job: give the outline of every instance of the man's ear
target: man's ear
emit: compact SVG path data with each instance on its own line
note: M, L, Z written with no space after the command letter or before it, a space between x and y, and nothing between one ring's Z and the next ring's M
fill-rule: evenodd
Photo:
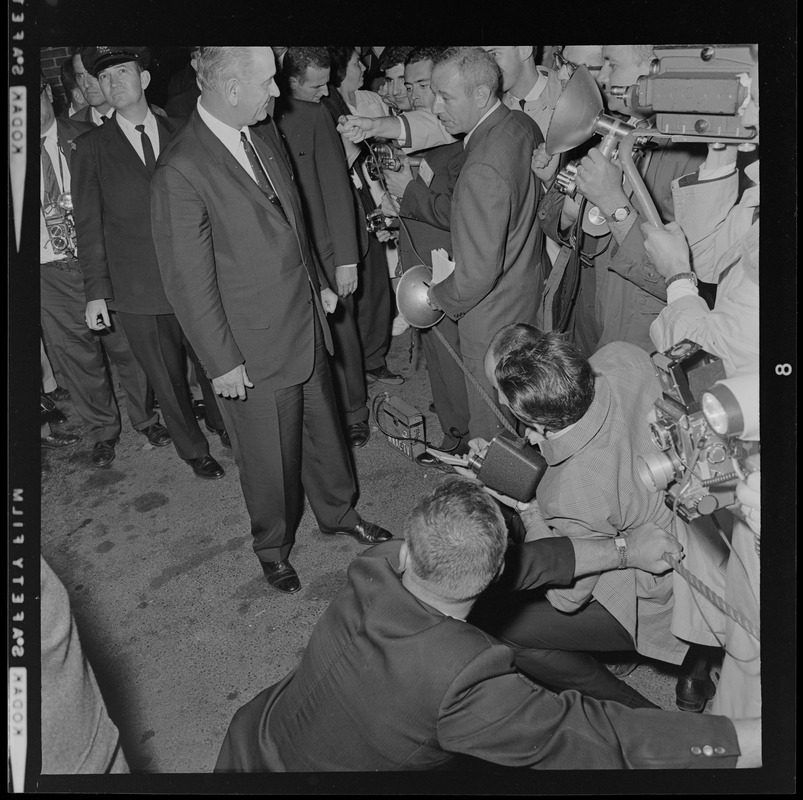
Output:
M494 583L500 580L505 568L505 560L503 559L498 569L491 582Z
M232 77L227 80L224 86L225 91L224 93L231 106L238 106L240 82L238 78Z
M151 77L148 70L144 70L140 75L141 82L143 91L147 88L151 81Z
M295 91L301 85L297 78L293 76L288 78L288 86L291 93Z
M527 60L533 56L533 46L517 46L518 51L520 60L523 62Z
M479 85L475 91L475 98L477 99L478 107L481 108L486 106L489 104L491 97L491 91L489 86Z

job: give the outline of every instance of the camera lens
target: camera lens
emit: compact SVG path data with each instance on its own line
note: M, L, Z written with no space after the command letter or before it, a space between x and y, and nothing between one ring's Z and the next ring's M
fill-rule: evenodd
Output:
M663 454L650 454L649 456L637 456L637 470L640 478L645 486L652 492L664 491L675 478L675 471L674 466L670 458Z
M467 455L467 462L468 466L475 474L478 473L483 463L483 457L478 453L471 454L471 453Z

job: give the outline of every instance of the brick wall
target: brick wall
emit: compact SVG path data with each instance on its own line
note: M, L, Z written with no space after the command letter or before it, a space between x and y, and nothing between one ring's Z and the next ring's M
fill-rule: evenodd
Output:
M60 67L64 60L69 54L69 49L65 47L42 47L40 51L40 64L45 77L53 91L55 114L60 114L68 105L66 94L60 78Z

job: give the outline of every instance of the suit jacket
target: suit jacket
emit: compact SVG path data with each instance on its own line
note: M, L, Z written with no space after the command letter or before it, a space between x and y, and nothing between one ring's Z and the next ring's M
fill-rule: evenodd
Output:
M94 126L90 124L77 121L73 118L56 117L58 147L64 156L71 178L71 185L72 187L73 176L72 157L76 149L73 145L77 138L88 131L92 130Z
M333 284L335 279L334 268L341 265L356 265L360 258L356 233L356 220L352 201L351 186L343 153L342 143L329 113L318 103L308 102L287 96L282 98L275 117L275 121L284 141L292 165L313 247L323 266L329 282Z
M72 186L80 263L83 273L87 300L106 299L112 309L136 314L169 314L174 312L165 294L152 237L150 207L150 173L119 125L115 116L108 122L85 133L76 143ZM156 116L161 152L183 123Z
M571 690L555 696L515 672L512 650L467 622L450 617L416 599L401 583L398 564L399 539L369 549L349 565L346 585L318 621L298 668L237 711L223 745L215 771L321 771L428 770L452 767L460 753L506 766L542 768L732 767L738 751L734 729L728 718L630 709L618 703L596 701ZM574 567L573 549L566 540L523 544L518 555L528 563L517 586L528 589L571 579ZM723 750L714 757L693 756L690 745L709 744Z
M247 366L249 378L270 381L278 388L302 383L311 373L314 359L314 318L317 313L330 353L331 339L319 295L326 279L314 269L299 196L280 139L273 123L252 127L252 141L273 182L288 218L276 208L234 157L205 124L196 110L159 159L151 184L153 236L166 291L182 327L211 378L222 375L245 361L237 340L259 334L265 360Z
M501 104L476 127L466 145L466 158L457 181L452 202L451 224L455 269L447 279L433 287L432 294L436 302L450 317L459 321L463 356L482 360L489 339L505 324L519 321L534 324L543 286L540 243L544 239L535 220L538 191L537 182L530 168L530 160L536 141L530 120L525 120Z

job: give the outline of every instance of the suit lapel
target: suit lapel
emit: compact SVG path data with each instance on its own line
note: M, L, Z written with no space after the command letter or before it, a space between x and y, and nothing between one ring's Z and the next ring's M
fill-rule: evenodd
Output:
M280 145L278 141L269 141L275 137L256 135L252 132L251 140L257 153L269 176L275 190L281 202L288 219L293 227L297 227L296 213L291 192L286 183L288 179L282 172L278 159L284 159L279 149Z

